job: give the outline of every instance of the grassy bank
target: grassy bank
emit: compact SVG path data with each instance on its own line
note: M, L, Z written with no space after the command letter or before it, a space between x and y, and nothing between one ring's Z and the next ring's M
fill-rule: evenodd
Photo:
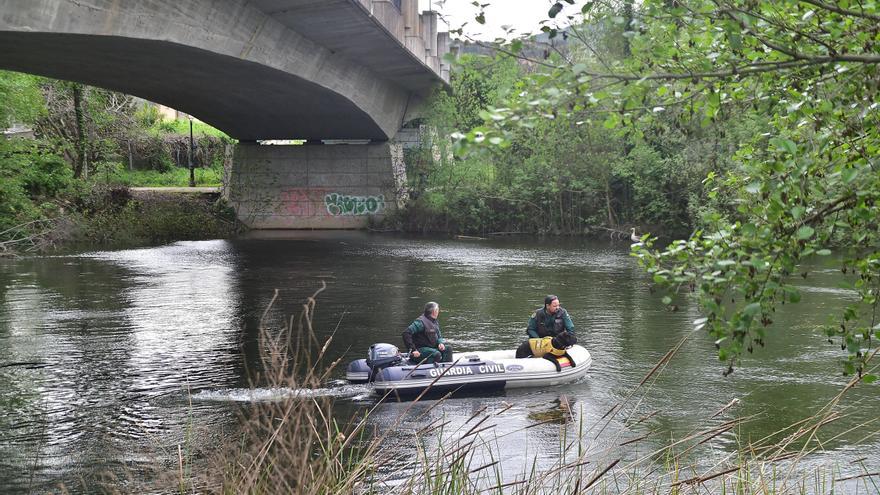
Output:
M107 185L134 187L189 187L189 168L173 167L163 172L152 170L132 170L118 169L98 176L96 180ZM223 171L218 167L209 168L194 168L195 185L201 187L205 186L218 187L222 185Z

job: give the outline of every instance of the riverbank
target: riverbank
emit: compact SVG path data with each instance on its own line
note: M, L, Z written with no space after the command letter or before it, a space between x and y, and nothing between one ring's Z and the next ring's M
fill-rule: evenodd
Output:
M223 201L216 190L181 193L173 189L164 191L159 188L136 189L120 188L111 188L97 192L100 207L74 217L73 229L60 239L62 245L78 245L123 247L154 244L183 240L199 240L232 237L244 229L236 219L234 210Z
M196 184L207 188L187 188L192 172L170 163L171 157L179 155L159 146L150 156L166 164L160 169L134 169L137 154L129 144L127 168L117 161L121 157L108 151L106 156L90 158L89 167L78 172L66 158L63 147L48 139L0 139L0 256L15 256L64 250L149 245L178 240L227 238L241 231L243 226L235 219L234 212L220 199L219 190L225 161L231 148L225 141L210 140L200 144L201 159L192 174ZM163 135L163 139L178 142L182 136ZM144 188L136 186L166 186L166 188Z
M636 228L640 235L646 231L660 237L688 236L686 232L669 230L659 224L639 224L623 223L616 225L609 225L594 221L590 214L570 219L564 225L548 222L544 216L527 211L533 207L526 200L514 203L502 198L494 198L479 194L457 197L454 204L438 205L423 197L411 200L403 209L397 210L382 221L377 230L392 231L401 233L422 234L430 233L479 238L484 237L522 236L577 237L595 239L630 240L631 228Z
M100 248L118 248L155 245L180 240L200 240L232 237L243 231L244 227L236 218L234 210L221 199L218 188L199 188L193 191L180 192L175 188L137 188L94 186L89 192L60 200L55 215L20 227L20 235L14 230L4 244L0 255L12 256L25 254Z

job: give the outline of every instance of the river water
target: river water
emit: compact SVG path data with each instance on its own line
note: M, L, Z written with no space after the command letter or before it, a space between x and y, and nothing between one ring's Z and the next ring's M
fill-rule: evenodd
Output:
M751 420L702 444L705 456L722 456L734 451L737 444L763 437L812 414L836 395L847 381L840 373L841 347L827 343L819 331L833 310L855 300L853 293L837 287L843 278L831 259L800 282L804 300L779 312L764 348L756 349L731 376L724 377L710 338L692 327L699 314L688 300L678 301L678 310L669 312L629 254L629 244L565 239L531 240L512 239L456 240L346 232L264 233L244 239L176 243L157 247L0 261L0 493L53 492L61 483L73 492L89 491L111 474L118 486L135 486L146 465L173 466L181 444L195 457L207 455L236 426L240 411L253 400L272 400L278 391L249 386L248 370L258 367L257 324L277 288L279 297L269 316L276 321L298 313L304 300L325 282L328 286L318 299L315 327L322 339L336 331L330 357L360 358L374 341L400 344L400 333L431 299L440 303L443 334L458 350L512 348L522 340L528 317L547 293L555 293L572 316L579 339L593 353L594 364L584 381L544 390L523 389L479 397L452 398L439 406L424 422L440 417L461 425L482 408L502 411L493 434L506 473L516 475L537 459L539 469L557 462L560 436L569 435L554 421L523 429L572 410L588 424L598 423L613 406L623 400L672 346L690 335L662 373L643 390L628 414L650 416L640 423L615 422L613 443L648 435L641 447L647 452L691 431L739 417ZM830 466L840 476L876 469L880 461L877 420L880 398L876 386L858 386L842 402L844 417L830 426L822 451L809 462ZM344 385L342 367L319 393L334 395L341 417L375 406L376 400L365 387ZM380 404L371 419L379 425L392 424L404 405ZM423 425L407 423L401 430L403 437ZM866 426L844 434L849 427L867 422Z

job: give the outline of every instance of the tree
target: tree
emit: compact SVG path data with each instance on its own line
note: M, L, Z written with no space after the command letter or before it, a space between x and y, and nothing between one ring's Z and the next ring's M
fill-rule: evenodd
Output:
M36 122L36 130L39 136L52 143L73 168L75 178L86 177L97 162L118 159L120 143L130 138L136 127L135 111L138 105L134 97L73 82L44 79L40 85L47 110Z
M40 237L48 231L43 219L57 212L57 207L50 200L69 185L71 172L64 162L41 148L38 144L30 140L20 139L7 140L0 138L0 255L16 250L34 249L40 241ZM17 123L32 124L46 113L40 89L40 77L0 70L0 126L4 127Z
M880 186L878 113L880 14L876 2L801 0L647 0L627 11L627 2L584 2L577 13L586 16L583 26L570 31L575 34L604 26L605 33L620 28L630 55L620 60L597 57L590 63L559 63L545 69L502 107L491 108L482 126L461 137L461 146L492 142L504 147L517 128L533 128L538 120L562 114L602 117L606 127L641 135L664 114L673 111L705 128L735 112L751 109L753 115L765 116L766 125L734 153L734 166L722 173L709 172L705 179L711 208L701 219L701 229L661 250L649 238L633 252L659 285L694 290L707 317L706 327L716 340L720 358L728 363L728 373L742 353L763 343L777 305L798 302L800 296L792 277L808 276L801 263L811 256L826 256L839 249L844 254L841 269L851 275L861 300L839 315L839 324L826 329L827 337L847 351L844 372L862 374L877 351L880 329L877 312L880 289L880 255L878 251ZM574 1L554 3L549 16L568 15ZM877 376L870 372L864 381L874 381ZM589 50L589 37L579 36Z

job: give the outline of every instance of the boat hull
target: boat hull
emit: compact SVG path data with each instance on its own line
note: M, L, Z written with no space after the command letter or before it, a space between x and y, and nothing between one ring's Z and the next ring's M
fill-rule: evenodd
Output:
M420 365L403 364L386 368L378 371L372 382L374 392L380 395L391 394L402 396L418 395L425 391L432 393L442 393L464 391L490 391L529 387L546 387L569 383L579 380L585 375L592 362L591 354L581 346L574 346L567 351L571 359L560 359L560 368L549 360L541 358L515 358L515 351L496 351L456 353L453 357L453 363L426 364ZM346 377L351 383L366 383L370 381L370 371L365 359L352 362L349 366Z

